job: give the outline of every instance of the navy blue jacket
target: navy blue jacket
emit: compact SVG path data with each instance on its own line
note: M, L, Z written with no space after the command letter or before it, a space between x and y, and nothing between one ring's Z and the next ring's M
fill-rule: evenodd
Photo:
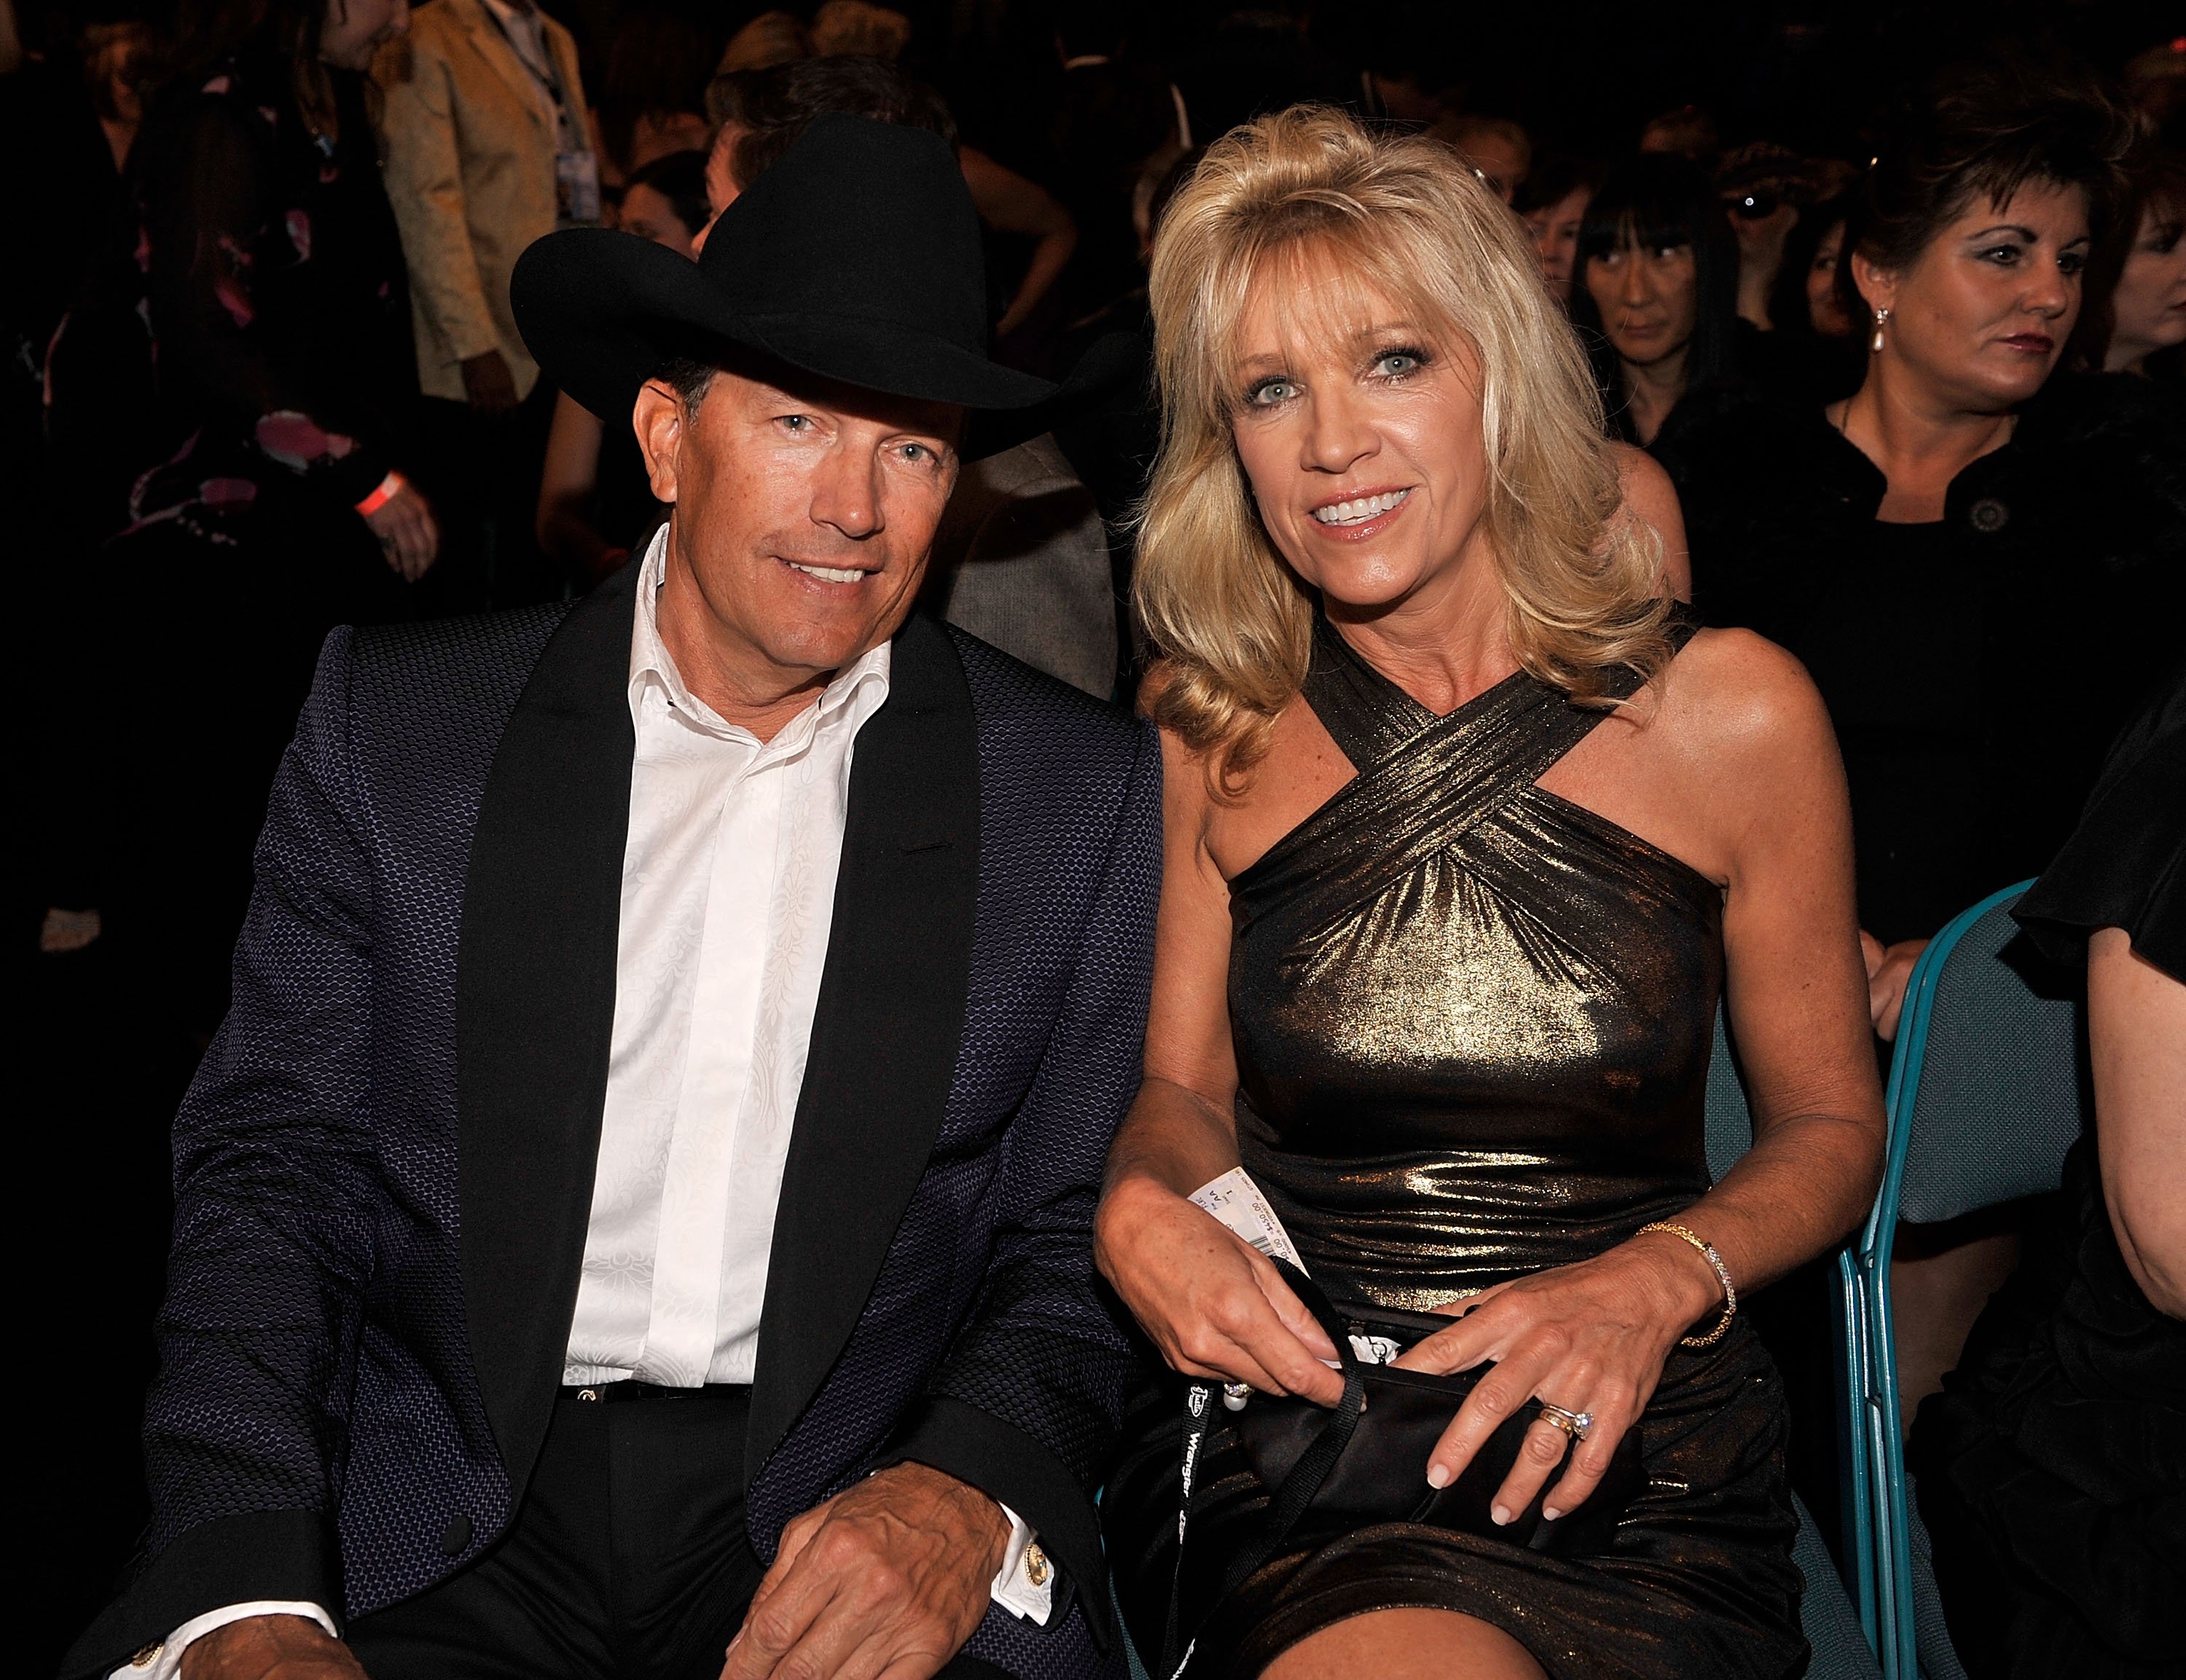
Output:
M311 1599L353 1618L418 1593L480 1554L509 1524L544 1435L573 1319L608 1066L633 735L626 695L636 566L574 607L334 635L273 789L227 1017L176 1122L176 1228L145 1439L154 1520L134 1580L76 1646L68 1671L96 1672L205 1610L245 1599ZM786 1522L882 1464L916 1457L981 1487L1027 1517L1073 1588L1045 1630L991 1610L967 1649L1030 1680L1120 1673L1092 1506L1133 1355L1096 1290L1089 1235L1106 1148L1138 1084L1159 873L1159 753L1152 731L943 624L915 618L895 640L889 695L856 741L832 928L773 1239L745 1454L751 1540L770 1559Z

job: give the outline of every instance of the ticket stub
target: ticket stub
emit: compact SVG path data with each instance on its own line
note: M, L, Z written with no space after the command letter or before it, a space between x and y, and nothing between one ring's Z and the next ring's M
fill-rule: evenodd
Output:
M1189 1200L1216 1218L1227 1229L1266 1256L1280 1258L1306 1270L1297 1250L1260 1189L1241 1167L1230 1170L1193 1192ZM1388 1338L1354 1334L1349 1339L1355 1355L1363 1364L1393 1364L1402 1350Z
M1190 1200L1266 1257L1281 1259L1306 1270L1298 1252L1262 1191L1242 1167L1229 1170L1192 1192Z

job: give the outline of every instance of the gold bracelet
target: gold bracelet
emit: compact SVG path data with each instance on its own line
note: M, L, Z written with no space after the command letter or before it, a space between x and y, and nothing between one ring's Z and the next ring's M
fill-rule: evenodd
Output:
M1737 1311L1736 1290L1725 1263L1711 1244L1685 1226L1665 1221L1645 1224L1635 1235L1657 1230L1673 1235L1698 1251L1713 1269L1724 1292L1725 1302L1721 1317L1712 1329L1702 1336L1681 1336L1679 1346L1697 1349L1712 1346L1726 1334Z

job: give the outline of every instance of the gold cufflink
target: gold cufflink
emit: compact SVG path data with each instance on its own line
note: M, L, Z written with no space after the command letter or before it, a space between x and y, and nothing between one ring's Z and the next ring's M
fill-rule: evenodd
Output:
M164 1649L164 1641L156 1641L142 1647L131 1659L130 1666L136 1669L145 1669L149 1667L159 1659Z
M1028 1544L1023 1555L1023 1568L1025 1576L1031 1587L1040 1588L1047 1584L1051 1574L1051 1565L1040 1545L1035 1542Z

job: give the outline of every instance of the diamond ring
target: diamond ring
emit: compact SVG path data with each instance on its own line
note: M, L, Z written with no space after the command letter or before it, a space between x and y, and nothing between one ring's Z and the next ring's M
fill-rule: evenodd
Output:
M1583 1442L1588 1438L1595 1421L1589 1412L1583 1410L1574 1412L1543 1401L1540 1408L1541 1419L1561 1430L1570 1438Z

